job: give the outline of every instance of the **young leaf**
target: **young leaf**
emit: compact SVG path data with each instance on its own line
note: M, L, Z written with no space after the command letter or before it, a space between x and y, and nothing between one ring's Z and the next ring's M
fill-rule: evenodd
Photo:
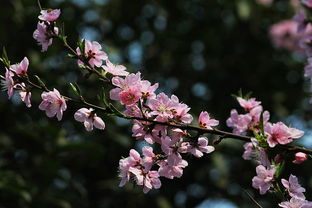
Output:
M40 86L46 90L47 88L45 84L40 78L39 76L35 75L34 77L36 78L37 82Z
M78 85L76 84L69 83L70 86L75 95L80 97L81 96L81 92Z

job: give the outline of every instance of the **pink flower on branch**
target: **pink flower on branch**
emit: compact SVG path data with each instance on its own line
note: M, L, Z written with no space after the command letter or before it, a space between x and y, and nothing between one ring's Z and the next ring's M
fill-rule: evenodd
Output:
M286 208L312 208L312 202L309 202L309 201L296 198L291 198L290 201L286 201L279 203L279 207Z
M92 108L88 109L86 108L82 108L78 110L74 115L75 120L80 121L78 122L83 122L85 127L87 131L91 131L93 130L93 126L99 129L103 129L105 128L105 124L103 120L99 117L96 114Z
M107 72L115 76L126 76L130 73L126 71L126 67L122 65L115 65L110 62L109 59L106 59L106 65L103 65L102 68Z
M256 99L254 98L245 99L241 97L238 97L236 98L242 108L243 107L245 110L249 111L254 108L260 105L261 103L260 101L256 101Z
M206 137L199 137L197 143L194 144L187 142L182 143L180 148L178 149L183 150L184 150L183 153L185 152L189 152L196 157L198 157L198 158L203 156L203 153L207 153L207 154L212 152L216 149L212 146L209 146L208 143L208 138Z
M275 172L275 167L273 166L266 168L262 165L260 165L256 167L257 176L255 176L252 180L252 185L255 189L259 189L261 195L265 194L272 186L273 188L272 182Z
M33 38L38 42L38 44L42 46L42 52L47 51L48 47L52 44L53 37L59 34L59 30L57 27L53 27L53 31L50 31L45 23L46 22L38 22L37 27L33 34Z
M83 58L85 58L92 67L96 66L98 67L102 66L102 63L103 61L108 59L108 57L106 53L102 51L102 47L98 42L94 41L84 40L84 52L82 53L79 47L76 50L76 51L79 56L83 56ZM85 64L80 60L78 60L78 64L81 65Z
M209 112L204 111L200 113L199 118L199 126L203 128L210 129L212 129L212 126L216 126L219 125L219 121L214 119L211 119L208 113Z
M53 22L57 20L61 13L60 9L56 9L52 10L53 9L50 9L46 10L42 10L40 11L40 15L38 17L40 20L49 22Z
M289 143L293 141L293 139L297 139L303 136L304 132L300 130L294 128L290 128L285 125L285 124L281 122L277 122L279 123L265 125L267 126L265 128L265 133L268 135L267 140L268 143L270 147L273 147L277 145L277 144L281 144L284 145Z
M18 92L20 96L22 101L24 102L27 107L31 107L31 103L30 99L31 97L31 93L26 87L24 83L22 83L18 85L22 88Z
M135 74L129 74L125 79L118 77L114 77L112 80L112 84L118 88L111 89L110 93L110 98L113 100L118 100L124 105L128 105L126 106L132 105L138 102L142 95L141 90L141 75L139 72Z
M14 71L17 75L26 76L27 74L28 67L29 65L29 61L27 57L24 57L24 58L20 63L16 64L10 66L10 70Z
M296 176L292 175L290 175L289 180L281 179L281 181L283 185L287 190L290 196L294 198L301 199L305 199L303 192L305 192L305 189L302 187L300 185Z
M43 100L40 104L39 107L40 110L42 110L46 111L46 115L49 117L52 117L56 115L56 116L59 121L62 119L63 113L67 108L67 106L64 97L60 95L59 91L56 89L52 90L54 91L47 92L43 92L41 95L41 96Z

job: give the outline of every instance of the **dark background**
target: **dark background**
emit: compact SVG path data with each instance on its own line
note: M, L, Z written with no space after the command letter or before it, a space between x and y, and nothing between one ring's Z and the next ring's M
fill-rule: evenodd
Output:
M275 122L281 120L292 126L305 130L307 135L302 139L302 145L311 146L311 106L308 102L309 96L307 92L309 85L303 78L304 57L281 49L274 49L268 35L269 26L281 20L291 18L294 12L288 1L276 0L272 6L267 7L250 0L182 0L176 1L160 0L138 1L114 0L51 0L40 2L44 8L60 8L62 13L58 23L64 22L69 42L73 47L79 38L86 38L100 42L111 59L116 63L125 64L131 72L140 71L145 79L160 83L160 91L176 95L185 103L191 106L195 121L201 110L206 110L220 121L220 128L230 131L225 125L231 109L238 108L238 103L230 96L241 88L246 92L253 91L253 95L262 101L263 107L271 112L271 121ZM162 188L143 195L141 188L130 184L123 188L118 187L118 161L122 156L127 157L130 149L139 145L131 135L130 122L101 115L106 123L106 130L86 132L82 124L74 121L73 116L78 107L70 103L61 123L54 118L49 119L38 108L40 101L40 92L33 92L32 102L33 106L29 109L19 101L19 95L8 101L6 92L0 93L0 113L2 120L0 130L0 208L54 208L155 207L167 208L174 207L223 207L227 208L255 206L243 190L247 190L265 207L276 207L278 200L272 195L260 196L258 192L251 187L251 180L255 173L255 164L241 158L243 151L241 142L228 140L221 143L215 152L198 159L191 157L187 158L189 165L184 171L182 178L172 180L162 179ZM55 40L53 45L44 53L40 52L41 48L31 36L36 27L39 10L35 0L1 0L0 13L0 47L5 46L12 63L20 62L25 55L30 59L29 73L39 75L46 83L49 88L57 88L64 94L74 96L69 89L68 82L77 82L88 99L96 103L96 96L103 84L94 76L84 80L75 61L65 57L66 52L59 41ZM312 199L311 161L299 165L288 164L283 177L288 178L290 172L297 175L307 190L307 199Z

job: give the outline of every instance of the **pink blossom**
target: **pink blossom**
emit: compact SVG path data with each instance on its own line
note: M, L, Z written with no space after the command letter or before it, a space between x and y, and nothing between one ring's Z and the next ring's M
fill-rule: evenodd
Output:
M256 99L254 98L245 99L241 97L237 97L237 101L239 102L240 106L244 108L245 110L249 111L254 108L260 105L261 103L260 101L256 101Z
M272 125L273 124L270 124L266 125L265 130L266 134L268 135L267 140L268 143L270 147L273 147L278 144L283 144L281 145L287 144L293 141L293 139L297 139L303 136L304 132L300 130L294 128L290 128L285 125L284 123L280 122L277 123Z
M296 198L291 198L290 201L286 201L279 203L279 206L283 208L312 208L312 203L306 200L304 200Z
M252 185L255 189L259 189L259 190L262 195L266 193L273 185L272 186L272 182L274 175L275 171L275 167L273 166L267 168L269 169L267 169L262 165L260 165L256 167L257 176L253 177L252 181Z
M261 113L263 117L263 125L265 126L267 124L270 117L270 113L268 111L264 111L263 113L263 108L262 106L259 106L255 107L251 110L250 110L249 114L252 118L252 123L251 121L250 126L258 126L260 123Z
M15 84L13 79L14 73L10 71L10 70L6 68L5 79L6 80L1 80L1 84L4 91L8 91L7 92L9 99L13 96Z
M171 138L168 136L163 136L165 137L161 138L161 148L164 153L168 155L168 160L167 158L168 163L170 166L174 166L178 164L182 159L182 158L179 152L178 153L180 142L180 138L178 137Z
M28 61L27 57L24 57L24 58L20 63L16 64L10 66L10 70L14 71L17 75L19 75L26 76L27 74L27 72L29 64L29 59Z
M186 152L189 152L195 156L195 157L199 157L198 158L203 156L203 153L207 153L207 154L212 152L216 149L212 146L209 146L208 143L208 138L206 137L200 137L197 142L197 143L193 145L188 142L185 142L181 144L182 148L179 148L180 150L183 149L185 153Z
M216 126L219 125L219 121L214 119L211 119L208 113L209 112L204 111L200 113L199 118L199 126L203 128L210 129L212 129L212 126Z
M286 179L281 179L281 181L283 185L287 190L290 196L294 198L303 199L304 201L305 197L303 193L306 190L302 187L300 185L296 176L290 174L289 181L285 180Z
M188 113L190 109L186 104L182 103L180 103L178 97L174 95L172 95L170 99L171 101L171 106L170 110L173 116L173 120L174 119L179 122L187 123L191 123L193 119L192 115Z
M170 166L167 160L166 160L159 162L160 167L158 171L160 176L167 177L165 178L173 179L175 177L180 178L183 174L183 168L184 168L189 165L188 164L186 160L183 160L179 161L179 163L173 166Z
M255 148L252 142L248 142L243 145L243 146L245 150L242 157L243 157L243 159L247 160L251 160L255 158L256 154L255 152Z
M298 164L302 163L307 160L308 157L307 154L306 154L302 152L297 152L295 155L295 160L292 161L293 163Z
M298 8L295 15L293 19L294 19L294 21L298 24L298 28L297 29L298 33L304 33L306 29L308 23L306 14L304 9L302 8Z
M42 52L47 51L48 47L52 44L52 38L59 33L59 29L56 27L53 28L53 31L48 31L47 25L43 22L38 22L37 27L33 34L33 38L38 42L38 44L42 46Z
M273 42L276 48L284 48L290 50L290 51L303 52L302 47L300 43L302 39L303 39L311 34L312 28L311 26L308 26L304 32L300 33L298 33L298 26L300 31L301 27L302 28L296 21L292 20L285 20L271 26L270 30L270 34Z
M39 19L43 21L53 22L57 20L61 12L60 9L54 9L56 10L49 9L47 10L42 10L40 11L41 15L38 16Z
M130 179L131 173L129 170L131 167L141 167L142 161L142 160L139 153L136 150L132 149L131 148L129 155L129 157L122 159L119 162L119 171L120 171L118 176L121 178L121 181L119 185L121 187L125 185Z
M126 106L126 110L124 112L125 114L136 117L142 117L142 113L140 109L137 105L129 105L131 106Z
M94 41L84 40L85 45L84 47L84 51L83 55L79 47L76 50L76 51L79 56L83 56L87 59L89 64L93 67L95 66L99 67L101 66L103 61L106 60L107 60L108 57L106 53L102 51L102 47L98 42ZM85 64L80 60L78 60L78 64L81 65Z
M132 128L132 132L133 132L132 136L136 137L138 139L143 139L147 142L151 144L153 144L155 141L153 135L153 131L152 133L153 128L151 124L147 122L136 121L135 120Z
M146 80L142 80L141 83L141 87L142 97L145 99L151 99L156 97L155 92L159 85L158 83L157 83L153 85L152 86L150 82Z
M19 94L21 98L21 100L25 103L27 107L31 107L31 102L30 100L31 96L31 92L27 89L26 88L25 84L23 83L22 82L19 86L22 88L19 90Z
M122 65L115 65L110 62L109 59L106 59L106 65L103 65L102 68L107 72L115 76L127 76L129 74L126 70L126 67Z
M143 159L144 167L144 171L146 172L150 171L155 162L157 158L157 157L153 152L153 148L148 146L144 146L146 147L143 147L142 152L144 156Z
M138 89L140 88L129 88L125 90L120 92L119 95L120 100L121 104L129 106L130 105L132 105L138 102L142 95L140 90Z
M249 124L251 123L252 119L252 117L248 114L242 115L244 114L238 114L236 110L234 109L232 110L231 111L231 117L227 119L226 123L228 127L232 127L235 134L245 135L247 131L248 129L249 131Z
M82 108L78 110L74 115L75 120L80 121L78 122L83 122L85 127L87 131L91 131L93 130L93 126L99 129L103 129L105 128L105 124L103 120L99 117L96 114L92 108L88 109L86 108Z
M112 84L118 87L113 89L110 92L110 98L113 100L118 100L124 105L132 105L139 101L141 97L142 93L141 92L141 75L139 72L136 74L129 74L129 75L125 77L125 79L118 77L114 77L112 80Z
M143 185L143 192L145 193L149 192L152 188L159 189L161 186L161 182L159 179L159 173L156 171L149 171L148 173L144 173L144 171L140 169L131 167L130 166L129 171L133 174L134 174L136 182L139 185Z
M148 106L149 106L152 111L150 114L160 116L164 118L172 118L173 116L171 109L175 107L176 104L175 104L170 100L168 96L163 93L161 93L157 95L155 99L150 99Z
M312 0L301 0L302 3L306 6L310 8L312 8Z
M41 95L41 96L43 100L40 104L39 107L40 110L45 110L48 117L52 117L56 115L56 116L59 121L62 119L63 113L67 108L67 106L64 97L60 95L59 91L56 89L52 90L54 91L47 92L43 92Z

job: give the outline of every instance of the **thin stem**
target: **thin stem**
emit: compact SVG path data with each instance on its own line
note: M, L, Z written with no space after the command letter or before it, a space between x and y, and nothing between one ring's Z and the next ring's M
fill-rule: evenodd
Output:
M40 12L42 10L42 6L41 5L40 0L37 0L38 8L39 6Z
M255 205L259 208L263 208L251 195L249 192L244 189L245 190L243 190L246 194L251 200L251 201L255 203Z

